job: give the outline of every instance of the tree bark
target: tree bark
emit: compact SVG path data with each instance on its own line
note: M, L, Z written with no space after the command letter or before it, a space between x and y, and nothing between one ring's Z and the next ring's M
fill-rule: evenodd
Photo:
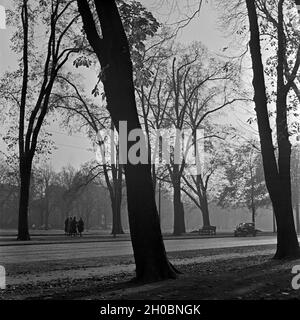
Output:
M29 198L30 188L31 166L31 161L27 158L23 157L20 161L20 168L19 166L20 174L20 178L21 182L20 186L19 209L18 229L18 233L17 240L25 241L30 240L29 232L28 219L28 214Z
M255 219L256 213L256 209L254 204L252 204L251 208L252 222L255 226L255 221L256 223Z
M122 226L121 213L122 193L122 179L123 171L122 164L121 166L119 162L115 168L115 173L113 174L114 194L113 218L113 223L112 234L124 234L124 232Z
M280 195L280 205L274 213L278 212L276 216L277 222L277 231L278 243L275 258L284 258L286 255L291 256L300 256L299 244L298 241L295 228L292 203L290 167L291 157L291 144L289 140L289 136L287 118L287 95L290 87L287 87L284 82L284 68L286 44L284 32L283 19L283 4L284 0L279 0L278 7L278 28L277 26L278 41L277 60L278 58L277 69L277 82L276 119L278 154L278 169L280 186L281 190Z
M261 56L260 39L257 14L254 0L246 0L250 29L250 41L249 45L252 61L255 110L256 111L261 147L266 184L272 202L277 224L277 250L274 258L290 258L299 257L300 253L299 249L299 245L295 230L291 200L289 169L290 149L287 132L286 119L284 114L286 106L284 103L284 92L277 92L277 130L279 154L278 167L276 161L269 120L266 91L264 75L264 70ZM278 44L279 48L278 55L278 65L280 65L283 52L281 39L282 33L278 33ZM277 72L278 81L283 81L282 77L283 65L278 67Z
M185 228L184 211L183 203L181 202L180 195L181 191L179 186L174 185L173 205L174 209L174 221L173 234L176 235L181 235L181 234L186 232Z
M297 233L300 233L300 215L299 217L300 212L299 207L299 203L296 203L296 211L295 209L296 213L296 223Z
M45 118L47 114L52 89L58 73L60 69L64 66L72 52L79 52L74 48L63 50L61 46L62 41L67 32L77 19L78 15L74 17L66 27L62 28L58 21L62 20L58 18L65 12L69 4L66 3L65 8L58 14L59 5L63 2L57 1L55 5L52 2L52 12L49 20L50 29L46 51L45 62L40 83L40 88L37 88L38 97L33 108L27 116L26 110L28 98L28 85L30 77L29 62L29 36L30 32L29 23L30 25L29 17L28 0L23 0L21 15L23 37L22 50L23 48L22 60L23 64L22 77L22 86L20 103L19 108L19 133L18 137L20 166L20 176L21 182L19 208L18 239L23 240L29 240L28 225L28 211L30 180L30 176L32 168L32 160L36 152L39 134ZM27 123L25 131L25 120Z
M106 183L108 188L111 202L112 216L112 229L111 234L115 235L118 234L124 234L123 227L122 229L121 213L122 191L122 169L119 164L111 164L112 178L112 182L110 179L108 173L107 165L103 165L103 169Z
M201 209L203 221L203 227L208 227L212 224L210 224L209 210L208 205L207 198L204 194L203 197L203 199L201 201Z
M179 168L177 164L174 164L173 179L173 201L174 215L174 219L173 234L176 235L181 235L181 234L186 232L184 214L184 209L183 204L181 200L181 185L180 181L179 172L175 167ZM178 171L178 174L174 172L174 171Z
M134 91L132 67L127 39L115 1L95 1L98 16L101 24L102 38L98 35L92 15L87 0L78 0L78 5L87 37L98 58L104 73L103 84L107 102L107 108L110 113L113 122L117 130L119 130L119 121L126 121L128 131L141 127L139 122L136 105ZM154 281L176 277L176 271L169 262L167 258L160 227L153 188L150 164L136 164L126 163L125 168L125 177L126 181L129 222L132 243L136 267L136 281ZM129 142L127 148L127 152L133 143Z
M120 195L120 191L117 191L114 198L113 196L111 199L112 213L113 214L112 225L112 232L110 232L114 235L119 234L124 234L123 227L122 229L121 210L121 203L122 199Z

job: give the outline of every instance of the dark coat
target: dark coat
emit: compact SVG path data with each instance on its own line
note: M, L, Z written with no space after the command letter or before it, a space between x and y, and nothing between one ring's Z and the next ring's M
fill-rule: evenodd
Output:
M82 219L80 219L77 224L77 228L79 233L82 233L84 230L84 223Z
M77 226L77 222L75 218L73 218L71 222L71 233L75 234L77 232L76 228Z
M66 218L64 224L64 230L67 234L68 230L69 218Z

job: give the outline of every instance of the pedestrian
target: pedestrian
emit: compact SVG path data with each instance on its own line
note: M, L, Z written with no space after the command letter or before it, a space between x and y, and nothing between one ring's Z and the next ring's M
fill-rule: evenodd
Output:
M72 219L71 215L68 219L67 233L69 237L70 235L71 237L72 227Z
M75 215L72 220L71 227L71 232L73 236L76 236L77 232L77 223Z
M82 235L83 230L84 232L84 222L81 217L80 218L77 225L77 229L80 236L81 237Z
M69 218L68 216L65 220L64 225L64 227L65 235L69 234L68 233L68 226L69 222Z

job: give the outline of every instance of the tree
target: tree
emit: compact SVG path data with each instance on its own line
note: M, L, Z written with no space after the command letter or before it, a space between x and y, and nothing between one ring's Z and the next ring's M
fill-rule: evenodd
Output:
M237 75L234 65L228 62L224 62L208 56L207 50L199 43L195 43L190 47L181 51L179 55L174 57L170 66L171 72L167 73L166 90L170 92L170 102L166 112L167 121L175 128L176 132L174 146L176 150L181 142L181 139L178 133L188 129L194 134L202 125L207 116L222 109L226 106L231 104L237 100L236 98L229 99L228 88L235 94L233 87L229 85L234 75ZM185 232L184 208L181 199L182 180L186 166L184 156L181 161L174 161L176 156L175 152L169 164L167 166L173 190L174 216L174 234L179 235ZM212 107L213 103L219 105L216 107ZM209 104L210 100L214 102Z
M44 122L49 109L49 103L56 78L68 60L71 54L78 51L81 44L72 27L80 16L75 12L74 1L59 0L43 1L36 1L24 0L16 2L14 10L10 12L10 20L17 29L12 39L13 49L21 58L21 62L17 71L10 74L6 74L1 85L1 90L6 99L17 108L18 120L18 139L19 157L20 187L18 235L18 240L29 240L28 219L28 210L30 183L33 160L37 150L41 147L39 137ZM42 45L46 45L46 52L34 50ZM38 30L42 33L37 38L36 34Z
M190 173L183 176L184 183L182 189L185 194L200 211L202 216L203 227L211 226L210 221L209 202L213 200L217 197L218 198L222 178L222 173L220 169L224 167L224 149L220 143L213 144L213 135L209 135L207 129L207 135L212 138L201 137L200 143L204 144L203 150L200 150L199 156L202 156L202 162L200 158L199 167L195 170L193 169ZM206 128L209 126L206 123Z
M264 68L261 56L260 33L256 5L254 0L246 0L246 5L249 19L250 39L249 46L252 60L253 78L254 98L261 148L266 185L272 202L277 224L277 250L274 258L280 259L290 257L299 257L300 254L299 245L295 229L291 199L291 188L290 165L291 146L289 138L287 119L287 95L293 81L284 82L284 65L285 47L283 15L282 7L283 5L283 0L278 0L278 25L277 36L278 40L277 63L277 90L276 113L276 121L278 152L278 160L276 160L269 118L264 72Z
M0 212L1 216L0 223L2 228L7 227L12 228L16 226L17 218L17 213L16 215L17 208L17 204L19 196L19 184L20 184L18 172L18 167L17 163L12 162L8 161L6 157L1 156L1 160L0 171L1 174L0 179Z
M101 27L101 38L99 34L87 0L78 0L78 8L83 21L83 26L89 42L99 60L102 70L102 80L108 109L115 127L119 131L119 121L126 121L128 131L141 128L138 117L134 93L133 74L128 42L115 1L109 1L93 2ZM136 279L142 281L151 281L176 277L176 272L167 259L162 237L156 205L151 176L151 168L149 164L136 164L126 163L125 168L125 173L130 231L136 266ZM126 151L132 146L134 142L129 142Z
M74 127L73 123L80 123L80 129L85 128L88 135L95 145L97 146L98 150L102 150L102 146L104 142L100 131L107 130L109 121L107 113L103 112L97 105L82 92L79 85L76 85L75 81L71 80L69 75L69 78L64 77L60 77L61 85L58 92L54 92L55 99L53 101L55 108L65 111L64 116L65 114L64 126L71 128L74 132ZM123 234L124 232L122 227L121 216L122 188L123 189L122 179L123 175L123 166L117 161L108 164L104 158L102 159L97 159L101 162L97 165L93 164L89 171L95 179L99 174L103 174L110 195L112 212L112 234ZM118 157L118 148L116 151L116 157ZM111 123L111 129L113 132L114 128ZM99 156L101 157L101 152Z
M53 169L50 165L44 164L33 171L33 181L35 197L38 196L38 200L40 203L41 226L44 226L44 229L47 230L49 229L49 217L55 205L55 187L57 176Z
M149 43L142 60L142 68L139 68L136 74L135 85L138 101L138 109L147 140L148 156L148 161L151 163L153 184L155 192L157 185L157 174L159 170L156 164L152 162L151 156L154 150L153 145L153 136L156 140L158 130L167 128L169 124L169 119L166 119L166 111L170 102L171 94L170 90L163 84L167 81L168 67L168 61L173 55L172 42L170 45L169 41L165 40L164 46L159 38L165 36L159 34L158 37L154 37L153 41Z
M99 192L98 187L95 183L91 182L89 182L84 189L83 188L75 201L76 206L75 206L78 211L77 216L83 218L85 222L85 229L87 230L91 227L90 220L92 214L97 208L97 203L99 200ZM97 212L98 215L101 212Z
M68 111L66 118L69 122L71 117L80 121L86 128L89 136L100 150L102 143L100 130L110 128L114 131L113 124L108 121L107 112L97 107L90 97L88 98L76 81L72 80L70 75L67 77L61 77L62 88L55 94L56 98L55 104L59 103L58 107ZM141 78L145 78L146 73L149 77L149 72L144 72L144 58L146 50L144 43L147 37L153 37L157 29L159 24L155 18L138 1L127 2L119 0L117 4L127 37L134 67L134 81L139 82ZM116 148L116 161L113 163L105 163L101 160L102 164L94 168L93 172L100 169L104 177L111 199L111 204L113 216L112 229L112 234L123 234L121 218L121 211L123 184L123 167L118 160L119 152ZM84 54L75 59L73 64L77 67L82 66L88 67L98 59L92 50L86 48ZM92 92L96 99L100 93L101 70L98 74L98 80ZM102 92L102 102L105 102L105 96ZM73 92L67 93L68 85ZM65 123L69 126L69 123Z
M70 165L62 169L58 176L59 184L62 189L61 191L62 195L63 207L64 218L68 217L74 206L76 201L80 194L84 189L91 181L90 177L85 172L80 170L76 170L75 168Z
M300 156L299 139L297 139L297 143L294 146L292 150L291 161L292 184L292 199L293 207L295 211L296 223L296 229L299 234L300 230Z
M218 204L222 206L247 207L251 213L252 222L255 223L255 219L257 212L257 208L265 206L269 204L269 196L265 186L261 157L259 151L249 144L244 144L246 145L239 146L238 150L227 150L224 161L225 165L225 178L226 180L225 185L219 197Z

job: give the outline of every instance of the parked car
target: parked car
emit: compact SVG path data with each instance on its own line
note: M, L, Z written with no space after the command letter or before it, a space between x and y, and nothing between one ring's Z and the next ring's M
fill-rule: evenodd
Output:
M255 227L254 223L240 223L236 228L234 232L234 236L236 237L241 236L247 236L249 235L256 236L258 230L255 229Z

